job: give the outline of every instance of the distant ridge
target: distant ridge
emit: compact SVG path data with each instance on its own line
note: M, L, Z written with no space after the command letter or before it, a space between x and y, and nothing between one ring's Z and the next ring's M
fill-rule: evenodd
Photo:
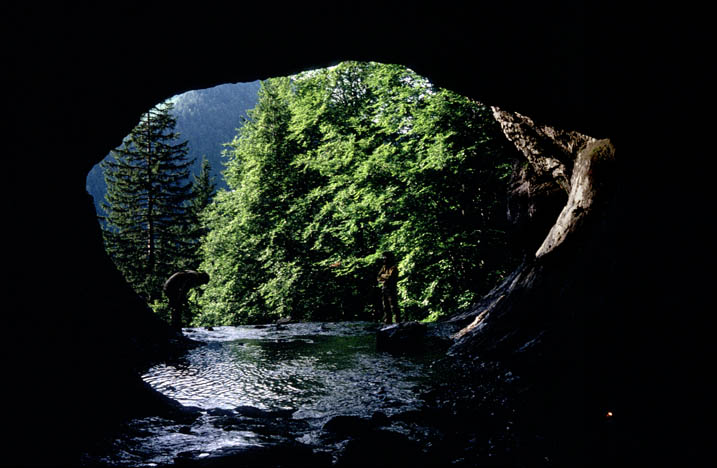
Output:
M177 120L176 130L180 133L180 139L189 141L189 158L194 160L192 173L197 174L200 168L202 157L206 156L212 168L212 175L218 188L227 188L226 183L221 173L224 168L222 153L225 144L232 140L243 123L243 118L247 117L247 111L255 107L257 100L257 95L260 85L259 80L248 83L223 84L212 88L189 91L169 99L176 105L173 113ZM100 212L99 204L103 201L106 188L99 164L94 166L88 174L86 181L86 190L94 198L96 209Z

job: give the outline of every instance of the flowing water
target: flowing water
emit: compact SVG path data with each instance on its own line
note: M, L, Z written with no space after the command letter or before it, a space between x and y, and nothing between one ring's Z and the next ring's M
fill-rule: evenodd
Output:
M272 437L253 430L252 424L228 426L217 421L238 407L265 414L286 414L290 418L281 424L293 427L288 435L285 431L280 436L316 446L323 425L334 416L351 415L369 418L378 411L387 417L420 408L419 393L426 386L431 357L426 355L415 357L393 355L375 350L375 324L363 322L339 323L309 323L261 326L217 327L211 330L197 328L184 330L186 336L203 343L179 361L155 366L142 375L144 380L162 393L185 405L202 409L201 416L189 426L155 417L136 420L129 423L107 448L110 454L88 455L88 461L117 465L150 466L171 463L181 452L198 451L206 453L233 446L266 444Z

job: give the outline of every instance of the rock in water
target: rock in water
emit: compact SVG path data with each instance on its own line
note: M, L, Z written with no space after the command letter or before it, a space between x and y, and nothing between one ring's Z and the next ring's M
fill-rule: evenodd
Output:
M181 453L174 459L174 465L180 467L228 468L237 466L248 467L268 467L285 468L314 467L318 468L330 466L330 461L325 454L315 454L310 446L294 442L287 442L278 444L271 444L264 446L252 445L221 448L215 451L207 452L196 450Z
M382 328L377 331L376 342L377 351L400 352L414 352L423 349L425 344L426 329L426 325L418 322L407 322L390 325Z
M357 437L365 434L371 431L372 427L371 421L360 416L348 415L340 415L332 418L323 425L322 430L335 436Z
M295 411L294 409L266 410L250 406L239 406L234 409L235 412L243 416L253 418L273 419L282 418L290 418Z
M409 467L436 466L426 459L418 445L408 439L405 435L387 430L375 430L360 437L349 440L340 453L335 467Z

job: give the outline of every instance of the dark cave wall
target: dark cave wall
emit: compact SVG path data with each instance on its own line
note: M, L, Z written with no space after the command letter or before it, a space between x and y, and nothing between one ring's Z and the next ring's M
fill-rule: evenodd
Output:
M41 161L44 170L32 172L30 193L18 186L22 204L15 204L15 217L23 228L17 239L26 255L17 265L23 284L34 284L33 278L45 268L73 268L73 274L52 280L45 304L22 300L28 288L17 288L19 302L26 312L15 315L20 321L38 325L53 338L78 329L94 330L106 326L121 336L136 320L130 300L122 290L100 247L97 227L83 186L87 171L110 149L118 145L144 110L162 99L187 90L292 73L308 68L329 65L345 59L373 60L406 64L442 85L490 104L515 109L556 124L564 123L596 136L612 131L603 122L586 118L581 79L584 57L574 52L583 44L579 6L544 14L559 14L542 41L535 40L546 27L529 14L514 17L514 25L496 22L496 12L466 11L464 16L452 11L433 12L428 16L388 8L383 16L315 17L310 8L299 14L236 25L237 13L195 11L191 14L130 7L90 12L72 7L52 12L18 8L19 34L23 47L16 50L18 65L11 68L16 74L20 92L12 95L20 116L15 120L20 138L13 140L23 161ZM76 305L65 313L53 313L61 302L71 302ZM108 306L119 312L106 314L96 312ZM185 33L194 25L202 34ZM155 21L163 26L152 30Z
M648 421L659 394L639 392L640 382L675 387L664 375L661 363L683 361L655 345L659 343L692 356L702 351L695 342L685 349L675 333L690 327L687 320L667 334L655 330L657 320L665 309L685 310L687 303L654 292L669 281L660 273L667 268L689 272L692 257L680 250L694 238L684 235L673 238L650 229L668 216L682 226L705 219L690 193L674 190L663 196L667 156L697 153L683 140L672 144L666 134L690 135L688 125L668 126L658 142L643 135L666 129L661 115L695 99L694 90L680 86L677 77L686 73L683 51L662 31L659 53L646 52L644 36L637 31L628 35L575 1L561 4L413 12L387 7L381 16L334 7L333 17L318 9L287 10L280 18L266 10L248 18L244 11L165 11L130 5L110 10L12 5L7 13L11 86L7 92L13 119L6 197L11 239L10 326L4 356L11 379L9 420L18 423L12 442L21 457L40 442L50 459L95 430L97 426L137 406L131 392L137 368L147 359L164 353L162 344L174 338L127 289L103 252L92 205L84 189L86 172L125 136L145 109L170 96L187 90L283 75L348 59L402 63L444 86L492 106L529 116L537 122L611 141L622 156L616 163L618 202L612 214L617 238L605 254L620 259L606 290L600 291L608 305L601 319L582 329L579 341L590 382L604 382L585 397L619 402L631 423ZM661 435L662 424L638 435L624 428L619 442L635 450L648 450ZM171 42L161 41L167 31L174 32ZM161 52L148 53L153 43Z

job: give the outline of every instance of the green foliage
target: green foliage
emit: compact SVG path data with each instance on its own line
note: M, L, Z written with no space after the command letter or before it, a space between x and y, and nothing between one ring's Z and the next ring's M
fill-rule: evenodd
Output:
M202 244L203 264L211 279L201 300L201 324L255 323L288 316L306 320L372 319L376 317L378 260L382 251L392 250L399 260L399 297L404 317L412 319L436 318L470 305L498 281L510 266L504 231L506 178L510 170L510 152L487 108L449 91L440 89L403 66L348 62L329 69L310 71L292 78L276 78L262 82L258 104L225 153L228 160L225 176L230 190L221 191L202 214L207 233Z
M199 250L200 245L199 240L207 234L207 230L202 226L201 217L203 212L208 206L216 193L216 184L211 174L211 165L207 158L203 156L200 170L198 174L194 175L191 190L192 196L189 201L189 212L191 219L191 223L189 231L189 238L192 242L191 255L192 260L191 263L195 268L201 261L201 254Z
M211 167L207 158L203 157L199 174L194 176L192 187L193 196L190 202L192 212L197 216L208 206L216 192L216 184L211 176Z
M163 320L170 324L171 320L171 311L167 298L161 299L156 299L152 302L149 305L153 312Z
M176 121L171 115L172 105L165 102L145 113L139 123L120 147L112 151L112 158L106 159L102 164L107 185L106 202L103 206L106 216L100 217L106 249L118 268L136 291L152 302L162 298L162 284L175 271L186 268L196 261L195 253L198 242L196 228L197 222L189 203L192 197L191 186L188 180L190 163L187 159L187 142L180 142L174 128Z
M200 314L199 298L202 292L200 288L196 288L189 291L187 298L187 306L184 310L181 318L182 323L197 327L201 326L210 325L215 322L209 322L205 323L199 320ZM171 309L167 298L163 297L148 304L155 314L168 323L171 323Z

